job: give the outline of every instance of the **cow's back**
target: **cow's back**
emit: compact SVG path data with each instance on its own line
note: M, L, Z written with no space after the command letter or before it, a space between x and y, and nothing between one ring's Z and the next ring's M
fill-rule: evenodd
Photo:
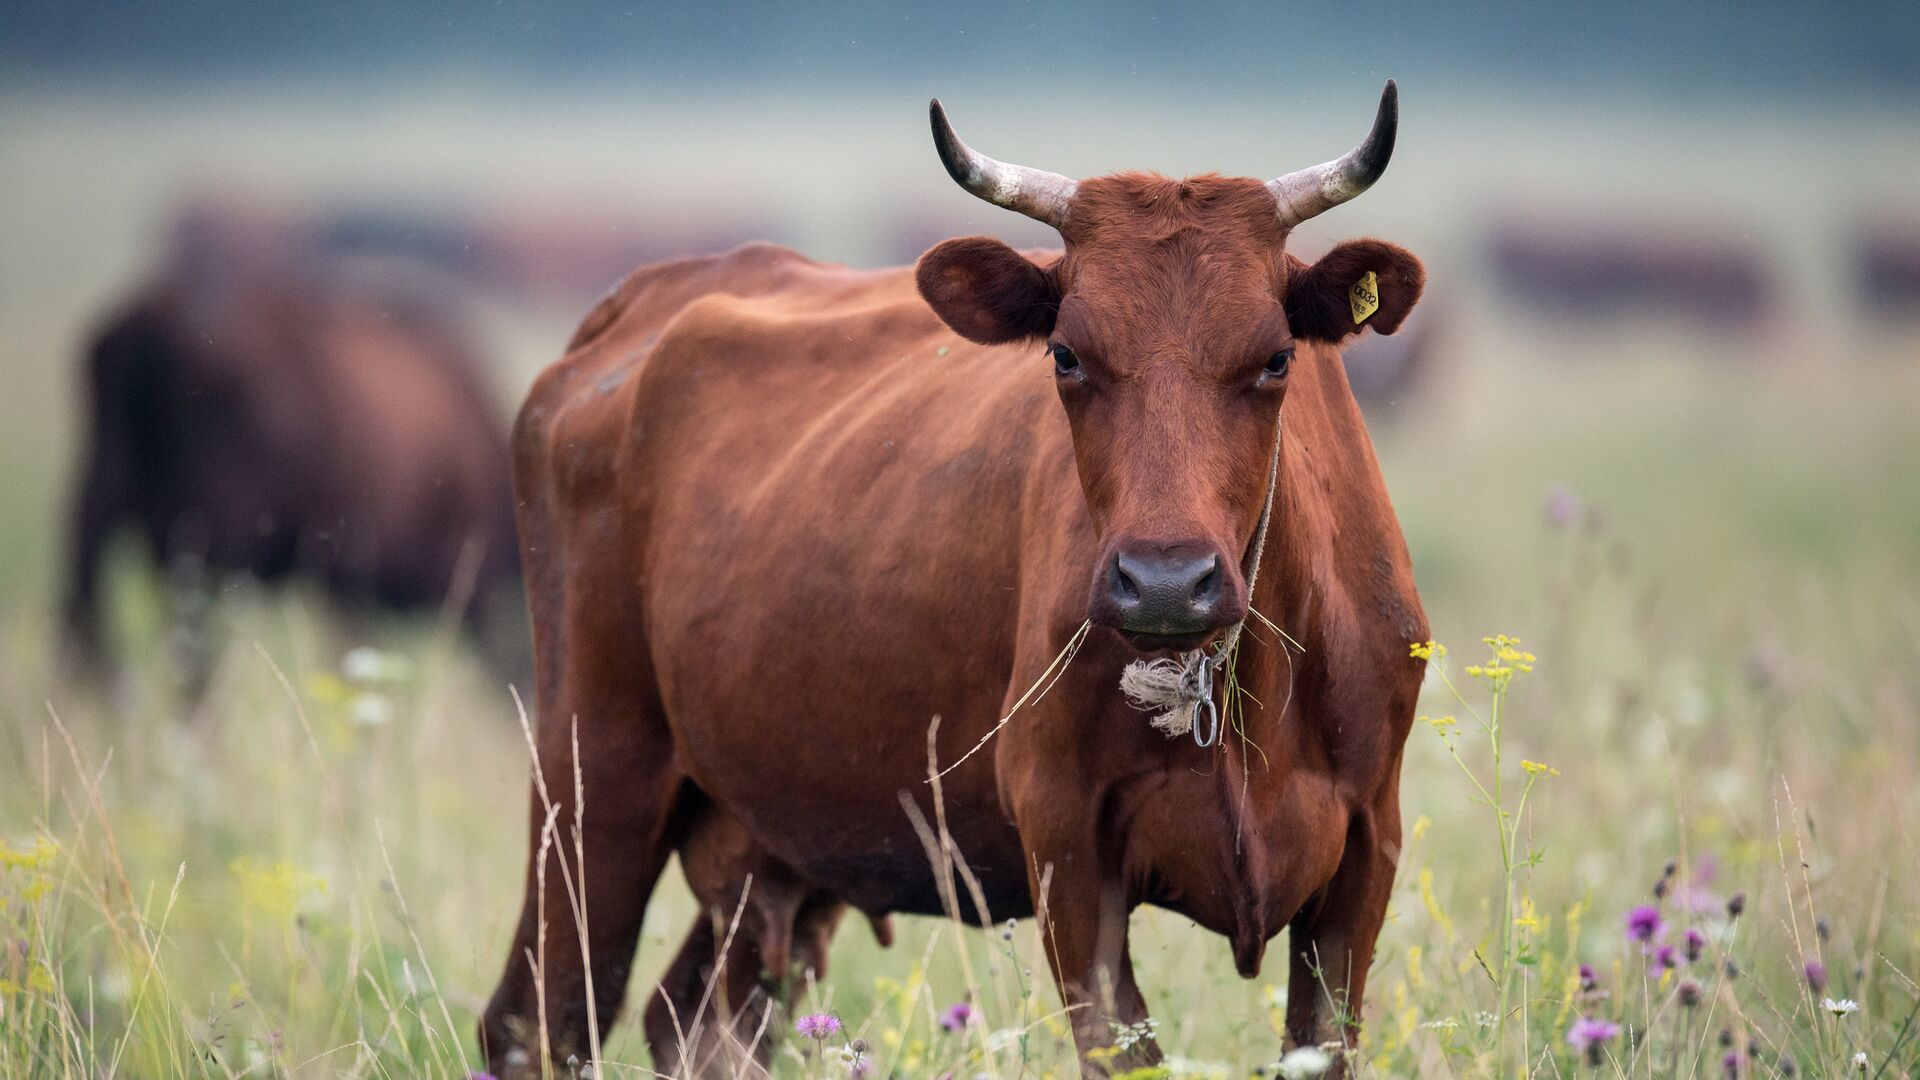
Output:
M1012 666L1026 527L1039 482L1079 506L1066 427L1040 349L969 344L944 327L918 297L909 268L859 272L811 262L785 249L756 246L639 270L587 318L567 355L539 378L516 427L515 468L538 634L571 665L597 665L551 613L582 602L613 620L648 660L686 772L785 860L868 909L938 910L937 897L900 894L902 882L927 883L926 860L892 793L924 780L927 724L941 716L940 756L953 761L996 720ZM997 905L1017 910L1028 901L1011 830L992 812L955 814L971 832L956 839L972 853L1012 852L998 878L986 871ZM949 781L950 807L996 803L990 764L984 758ZM770 801L765 776L806 775ZM558 664L543 664L542 693L555 694Z

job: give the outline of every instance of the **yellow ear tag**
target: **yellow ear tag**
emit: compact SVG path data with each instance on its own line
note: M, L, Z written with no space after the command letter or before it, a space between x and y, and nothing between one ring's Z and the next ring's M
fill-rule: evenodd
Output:
M1376 274L1372 271L1368 271L1351 286L1349 294L1353 322L1358 327L1380 307Z

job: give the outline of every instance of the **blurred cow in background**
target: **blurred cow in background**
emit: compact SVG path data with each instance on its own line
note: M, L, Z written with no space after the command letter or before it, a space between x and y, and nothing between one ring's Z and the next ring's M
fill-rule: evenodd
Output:
M157 565L197 592L236 572L270 582L306 575L348 611L449 609L483 630L492 597L518 575L503 417L485 391L469 343L416 280L398 282L314 257L283 220L217 205L192 211L181 219L160 270L105 323L86 358L84 466L72 508L71 562L63 609L69 658L94 668L107 658L100 598L103 552L120 526L136 527ZM510 662L512 631L494 627L482 636L492 659Z
M1858 236L1853 269L1857 294L1870 312L1880 317L1910 319L1920 315L1920 225L1882 223L1860 231Z
M1656 315L1678 316L1721 328L1753 327L1768 314L1776 298L1776 284L1765 252L1745 239L1692 228L1641 226L1630 229L1582 224L1528 224L1506 224L1490 230L1489 255L1495 286L1506 300L1562 317L1596 319Z

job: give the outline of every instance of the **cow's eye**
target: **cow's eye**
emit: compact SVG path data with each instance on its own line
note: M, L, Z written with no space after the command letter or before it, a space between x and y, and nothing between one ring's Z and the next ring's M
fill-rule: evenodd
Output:
M1054 361L1057 374L1064 375L1076 373L1079 368L1079 362L1072 350L1061 344L1055 343L1050 345L1048 350Z
M1294 350L1291 346L1273 354L1266 363L1264 371L1267 376L1274 377L1282 377L1288 372L1294 355Z

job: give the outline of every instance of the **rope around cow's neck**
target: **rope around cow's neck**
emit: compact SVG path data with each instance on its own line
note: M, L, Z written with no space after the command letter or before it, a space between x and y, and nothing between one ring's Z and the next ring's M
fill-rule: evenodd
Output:
M1214 699L1214 684L1221 669L1233 658L1246 621L1244 616L1228 629L1210 655L1204 648L1189 651L1177 659L1136 660L1127 665L1120 678L1120 688L1137 709L1161 709L1149 722L1171 738L1191 732L1198 747L1210 747L1220 738L1220 709ZM1250 612L1275 496L1281 441L1280 419L1276 415L1276 432L1263 505L1256 531L1242 567Z

